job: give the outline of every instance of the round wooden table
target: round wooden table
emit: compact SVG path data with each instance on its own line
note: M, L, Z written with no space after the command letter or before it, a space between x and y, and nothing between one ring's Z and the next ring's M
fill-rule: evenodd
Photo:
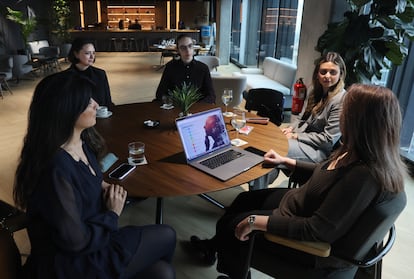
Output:
M229 180L223 182L188 165L185 158L180 138L175 126L175 120L179 113L178 109L163 110L158 102L147 102L115 106L112 110L113 114L109 118L97 119L96 128L105 139L108 146L108 151L113 153L120 158L104 175L105 179L109 181L108 173L122 162L127 162L128 152L128 143L134 141L141 141L146 144L145 154L148 164L139 166L122 181L111 181L122 185L126 188L130 197L157 197L160 204L162 197L202 194L225 189L243 184L267 174L271 170L258 165ZM247 123L255 128L247 135L240 135L240 138L248 142L243 148L250 146L266 151L272 148L284 156L288 150L288 142L279 127L270 122L266 125ZM212 104L197 103L189 110L193 113L213 108ZM149 128L144 125L145 120L158 120L161 124L154 128ZM230 124L230 118L225 118L230 137L235 138L235 132Z

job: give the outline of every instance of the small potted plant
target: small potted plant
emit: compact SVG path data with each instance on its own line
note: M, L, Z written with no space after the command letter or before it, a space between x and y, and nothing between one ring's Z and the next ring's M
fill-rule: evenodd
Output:
M188 115L189 115L189 110L191 106L202 98L202 96L199 92L199 89L191 84L191 83L188 84L184 81L181 87L177 86L171 91L170 90L169 94L171 97L174 106L179 108L181 111L179 115L180 117L184 117Z

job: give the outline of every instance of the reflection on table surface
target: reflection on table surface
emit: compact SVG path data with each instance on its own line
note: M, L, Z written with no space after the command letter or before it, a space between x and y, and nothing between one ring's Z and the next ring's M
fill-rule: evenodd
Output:
M259 165L227 181L223 182L196 169L187 165L179 135L175 127L175 120L179 113L176 108L168 110L160 108L161 103L155 102L122 105L114 107L112 117L97 120L96 128L106 140L109 152L113 152L120 158L105 174L106 179L109 172L121 163L127 161L128 153L128 142L141 141L146 144L145 154L148 164L139 166L121 182L113 181L122 185L128 190L128 195L134 197L162 197L201 194L224 189L242 184L257 178L271 171ZM288 146L287 139L282 133L280 128L271 123L265 125L248 123L255 128L248 136L240 134L240 138L248 142L243 148L250 146L266 151L272 148L283 155L287 154ZM212 104L197 103L190 109L193 113L213 108ZM146 127L143 122L148 120L157 120L161 124L154 128ZM231 139L236 136L230 124L230 118L225 118Z

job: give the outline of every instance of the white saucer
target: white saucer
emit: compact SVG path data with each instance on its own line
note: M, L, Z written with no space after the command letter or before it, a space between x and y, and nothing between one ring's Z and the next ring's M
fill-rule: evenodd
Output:
M174 109L173 108L175 107L173 105L163 104L163 105L159 107L166 110Z
M109 110L106 115L96 115L97 118L107 118L111 116L112 114L111 110L110 112Z

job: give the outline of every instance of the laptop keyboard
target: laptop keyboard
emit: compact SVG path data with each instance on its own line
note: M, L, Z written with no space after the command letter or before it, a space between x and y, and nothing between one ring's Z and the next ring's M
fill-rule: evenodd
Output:
M203 165L211 169L214 169L233 160L243 156L243 155L245 155L240 152L233 150L229 150L219 154L200 162Z

